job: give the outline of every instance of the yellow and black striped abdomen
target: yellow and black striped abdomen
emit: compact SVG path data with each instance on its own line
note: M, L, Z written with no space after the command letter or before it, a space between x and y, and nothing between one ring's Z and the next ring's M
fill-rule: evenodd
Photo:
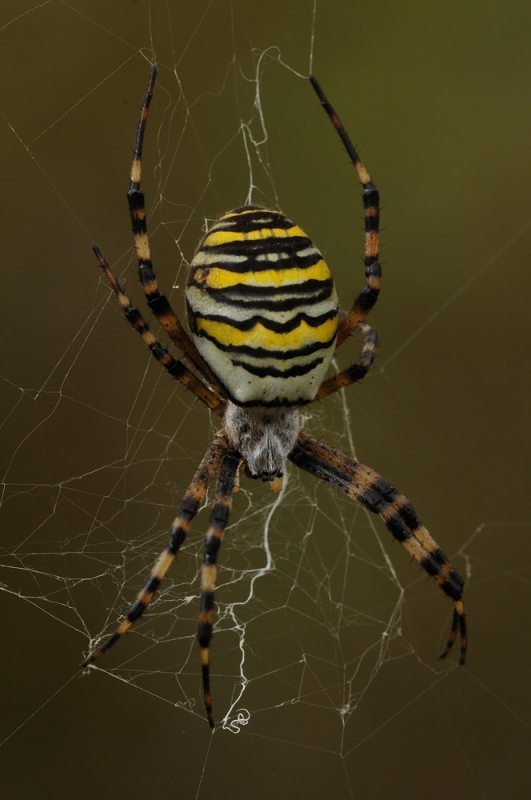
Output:
M223 386L229 399L237 405L260 411L284 410L310 402L315 396L328 368L334 349L338 323L338 301L330 272L320 252L302 230L279 212L258 206L245 206L223 215L200 243L190 268L186 292L188 318L195 345Z

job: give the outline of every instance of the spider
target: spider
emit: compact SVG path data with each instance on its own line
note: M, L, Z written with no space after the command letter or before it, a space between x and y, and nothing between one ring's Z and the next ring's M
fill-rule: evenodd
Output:
M189 269L185 294L190 335L184 329L165 296L159 291L151 260L141 179L142 143L158 70L154 63L141 110L130 177L128 200L140 277L148 306L187 362L174 358L150 329L138 309L133 306L97 245L92 248L128 320L161 365L222 419L222 426L200 463L172 525L168 543L157 560L148 579L114 634L81 664L85 668L105 653L144 613L177 554L216 474L217 484L203 556L198 634L202 668L203 697L209 726L215 728L210 689L210 644L212 637L217 558L241 465L249 477L269 481L273 491L279 491L286 460L338 489L366 509L379 515L392 535L452 600L454 607L449 637L440 658L446 657L460 634L460 665L465 663L467 641L462 579L421 522L408 499L372 469L311 437L300 427L299 408L323 398L363 378L373 364L377 340L377 332L364 321L380 292L381 270L378 258L379 194L343 126L314 76L309 77L312 86L341 140L363 186L366 284L347 313L340 312L330 271L318 249L299 227L278 211L258 205L245 205L222 215L200 241ZM334 352L358 327L364 336L360 360L329 378L325 377Z

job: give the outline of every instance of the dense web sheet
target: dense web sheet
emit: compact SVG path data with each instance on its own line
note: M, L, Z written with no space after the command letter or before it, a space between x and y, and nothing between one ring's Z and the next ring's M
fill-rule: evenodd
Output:
M403 89L418 72L399 51L400 79L384 58L380 74L369 74L370 40L394 43L392 20L363 18L367 38L352 61L353 22L312 2L296 2L280 23L280 3L261 10L244 3L130 4L47 2L3 7L0 26L3 59L1 138L4 167L4 353L0 369L2 456L0 582L5 631L7 707L0 753L13 764L28 749L56 748L66 731L91 754L87 793L135 748L130 729L167 762L179 736L180 757L163 778L134 763L134 785L143 791L177 772L190 797L243 793L259 781L258 796L289 795L292 782L315 788L321 782L340 797L381 796L402 777L413 782L404 741L416 740L419 782L430 773L428 758L459 764L457 797L496 797L506 782L503 746L519 758L529 743L529 694L519 694L529 633L518 625L529 610L526 488L514 446L526 450L529 382L520 362L529 333L523 292L500 298L499 285L523 285L530 241L529 192L513 162L504 161L486 186L481 171L493 148L529 156L501 124L479 141L475 118L460 119L441 103L417 133L408 121L419 103ZM290 466L280 495L243 478L220 554L215 632L212 647L212 693L218 728L211 745L202 703L196 631L201 553L213 489L150 610L99 664L81 676L77 664L114 629L145 580L167 536L177 506L219 422L163 373L127 326L94 263L89 244L96 240L141 310L145 310L133 263L125 194L137 114L154 53L161 68L145 144L144 172L152 251L160 285L183 319L182 287L198 237L220 212L250 201L276 206L304 227L327 256L344 306L363 283L360 188L305 78L314 69L353 137L384 197L384 287L377 311L369 318L382 334L381 356L368 380L311 409L305 422L310 433L366 462L408 495L444 551L467 580L472 658L466 672L436 658L447 632L452 607L399 548L379 520ZM64 796L79 788L79 753L64 742L75 777L62 776ZM446 58L442 33L430 73L441 94L449 77L439 75ZM509 174L519 210L500 209L499 182ZM340 368L355 359L361 342L355 338L340 351ZM494 45L486 27L475 45L487 63ZM502 74L495 109L485 109L485 120L505 114ZM16 777L13 796L33 796L31 779ZM475 92L474 73L463 83L461 105ZM446 114L446 126L429 146L425 140ZM379 774L378 753L388 758L387 785ZM510 687L501 679L509 663L515 674ZM483 313L497 303L495 325ZM441 795L448 789L446 771L440 770ZM111 760L100 761L109 735ZM530 113L522 111L519 125L529 127ZM462 124L469 138L453 143ZM454 186L469 186L456 203ZM239 743L215 747L221 736ZM510 313L514 328L498 325ZM469 36L466 14L459 35Z

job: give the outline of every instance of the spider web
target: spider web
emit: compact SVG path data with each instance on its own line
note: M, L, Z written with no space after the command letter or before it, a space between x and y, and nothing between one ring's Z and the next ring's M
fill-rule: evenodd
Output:
M437 772L441 798L448 793L446 772L433 764L459 763L456 797L528 796L505 764L522 764L529 741L529 694L522 691L528 633L519 623L529 609L527 469L529 378L522 366L529 329L526 295L530 234L527 145L513 131L529 129L528 56L518 59L498 41L524 40L529 27L523 2L462 12L449 44L446 18L386 4L376 13L316 2L254 4L211 2L175 4L72 2L4 3L1 13L4 184L4 344L1 369L2 542L0 572L7 695L2 754L11 766L36 753L33 774L15 768L10 787L14 797L36 796L48 779L60 796L90 796L104 781L114 792L193 797L231 794L373 796L413 794ZM182 319L185 271L200 235L219 213L250 201L274 205L300 224L325 253L345 306L363 282L360 187L304 77L314 69L359 147L384 199L384 293L371 320L383 336L379 359L368 380L310 410L304 423L311 434L365 461L406 492L444 550L467 579L472 656L466 671L436 660L446 635L452 607L395 545L381 522L290 466L280 496L243 477L220 554L212 686L217 732L210 738L203 712L196 633L201 555L212 492L149 612L88 675L76 667L84 655L112 631L145 580L165 541L177 506L219 422L170 380L131 333L91 257L90 242L96 240L144 314L136 277L125 195L136 120L153 52L161 68L145 144L144 175L152 252L159 280ZM355 359L360 342L352 340L339 351L340 367ZM411 55L413 22L425 31L418 57ZM58 777L56 749L70 768Z

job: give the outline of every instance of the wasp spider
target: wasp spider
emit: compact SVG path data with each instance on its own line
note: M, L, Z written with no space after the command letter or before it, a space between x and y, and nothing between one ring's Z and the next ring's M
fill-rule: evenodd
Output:
M272 490L279 490L286 459L340 490L367 509L379 515L390 532L455 603L450 634L441 658L446 657L460 632L462 665L466 654L466 621L462 596L464 582L419 519L411 503L396 488L371 469L309 436L301 428L298 409L360 380L372 366L378 334L364 322L380 291L381 271L378 259L379 195L337 115L313 76L310 83L341 139L362 183L365 224L365 285L348 312L341 316L330 271L318 249L299 227L277 210L255 205L242 206L221 216L201 241L191 262L186 289L189 336L158 287L151 261L141 181L141 162L144 133L158 67L153 65L139 121L128 198L141 284L149 307L186 361L174 358L155 336L138 310L131 303L96 244L93 249L128 320L167 372L191 390L207 407L222 418L222 425L198 468L173 523L167 545L156 562L147 581L114 634L82 663L86 668L115 643L145 611L185 539L192 521L204 500L209 482L217 475L216 493L204 546L198 635L201 656L203 692L208 722L214 728L210 686L210 643L212 636L217 556L230 511L239 466L243 465L248 476L270 482ZM345 370L325 379L334 352L357 327L363 332L361 359Z

